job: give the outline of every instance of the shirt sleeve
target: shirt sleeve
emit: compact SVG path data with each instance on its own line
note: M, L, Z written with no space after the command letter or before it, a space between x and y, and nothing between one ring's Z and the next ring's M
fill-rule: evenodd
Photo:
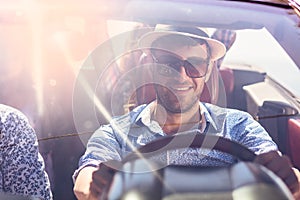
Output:
M232 126L231 134L235 140L241 144L242 144L247 147L251 150L256 154L259 154L275 150L279 150L276 144L272 139L269 134L262 126L260 123L253 119L253 117L249 114L245 112L240 112L239 114L235 113L233 117L228 117L229 121L228 123Z
M80 159L79 161L79 165L78 169L74 172L73 176L73 180L74 182L80 170L85 167L90 166L98 167L100 163L111 160L121 161L121 147L118 141L114 131L111 125L103 125L92 135L87 144L87 146L86 150L84 154Z
M1 177L2 182L0 183L2 191L14 194L36 197L47 200L52 198L49 179L45 169L44 161L39 152L37 138L34 130L29 123L27 118L20 112L16 110L6 109L4 113L2 110L0 114L1 120L0 124L1 130L1 140L0 144L1 150Z

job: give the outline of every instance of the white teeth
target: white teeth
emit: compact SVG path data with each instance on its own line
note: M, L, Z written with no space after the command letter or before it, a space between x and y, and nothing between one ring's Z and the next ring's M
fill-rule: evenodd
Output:
M172 88L175 90L182 91L189 90L191 88L189 87L179 87L181 88L177 87L179 88Z

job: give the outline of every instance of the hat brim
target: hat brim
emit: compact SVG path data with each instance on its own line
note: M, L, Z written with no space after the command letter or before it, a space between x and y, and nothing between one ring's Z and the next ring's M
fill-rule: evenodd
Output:
M196 38L204 40L207 42L210 48L211 52L211 60L215 61L224 56L226 52L226 48L225 45L217 40L206 37L204 37L188 33L179 32L171 31L152 31L154 32L149 32L142 36L138 43L139 47L144 48L153 48L152 43L159 38L170 35L177 35L186 36L192 38Z

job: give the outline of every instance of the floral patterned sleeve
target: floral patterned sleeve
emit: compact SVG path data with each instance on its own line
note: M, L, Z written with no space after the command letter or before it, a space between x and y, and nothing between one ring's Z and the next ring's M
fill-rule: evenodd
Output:
M14 194L34 197L47 200L52 198L52 194L50 188L50 184L48 176L45 170L44 160L43 159L39 152L37 138L35 132L24 115L19 111L13 108L0 104L0 146L1 150L0 155L0 191Z

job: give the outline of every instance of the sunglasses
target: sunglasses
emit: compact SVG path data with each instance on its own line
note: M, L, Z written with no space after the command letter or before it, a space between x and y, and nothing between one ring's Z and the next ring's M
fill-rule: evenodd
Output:
M180 70L181 67L184 67L185 71L187 75L188 76L192 78L200 78L205 76L207 72L209 64L209 63L208 59L205 59L197 57L193 57L186 59L188 60L183 60L175 56L171 55L165 55L157 57L156 57L152 55L154 62L161 65L157 67L158 74L168 77L173 77L177 75Z

